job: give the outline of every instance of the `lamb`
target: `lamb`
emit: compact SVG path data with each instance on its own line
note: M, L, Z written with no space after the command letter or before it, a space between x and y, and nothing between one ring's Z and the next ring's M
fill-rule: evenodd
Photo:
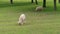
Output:
M43 9L43 7L42 6L38 6L37 8L36 6L36 11L42 11Z
M25 14L21 14L19 18L18 24L21 25L23 25L25 20Z

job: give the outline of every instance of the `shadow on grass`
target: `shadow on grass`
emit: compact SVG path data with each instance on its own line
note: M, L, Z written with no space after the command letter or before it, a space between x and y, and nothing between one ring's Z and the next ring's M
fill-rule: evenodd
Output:
M12 4L5 2L7 3L0 3L0 8L6 7L17 6L22 6L33 5L29 2L17 2Z
M31 11L35 12L35 10L36 6L33 4L30 3L32 2L16 2L12 4L11 4L7 2L2 3L1 1L0 6L0 8L9 7L13 6L12 7L16 6L25 6L26 8L26 9L23 7L22 8L21 10L23 10L26 11L24 10ZM54 11L54 7L52 6L47 6L46 9L42 10L45 12L46 11L50 12L48 11ZM60 11L60 6L57 6L57 10L55 11ZM42 2L39 2L38 6L42 5ZM27 6L28 6L29 7L27 7Z

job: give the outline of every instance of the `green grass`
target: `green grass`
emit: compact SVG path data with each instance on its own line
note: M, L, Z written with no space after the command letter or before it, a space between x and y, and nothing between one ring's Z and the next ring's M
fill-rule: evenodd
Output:
M53 9L53 0L49 0L51 1L47 0L47 5L46 10L45 8L42 12L36 11L35 10L36 6L42 6L42 0L40 1L38 0L39 2L38 1L39 5L33 4L30 3L30 0L14 0L14 4L12 6L9 2L9 0L0 0L0 34L60 34L60 11L59 13L60 9L60 5L57 0L57 9L55 12ZM17 24L19 16L21 15L19 14L22 14L23 12L26 16L26 21L25 22L27 23L22 26L20 26Z

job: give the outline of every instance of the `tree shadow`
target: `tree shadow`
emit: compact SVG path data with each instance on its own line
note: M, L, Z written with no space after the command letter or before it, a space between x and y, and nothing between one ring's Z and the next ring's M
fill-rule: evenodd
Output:
M0 3L0 8L6 7L10 7L13 6L11 7L16 6L23 6L32 5L31 2L17 2L12 4L5 2L7 3Z

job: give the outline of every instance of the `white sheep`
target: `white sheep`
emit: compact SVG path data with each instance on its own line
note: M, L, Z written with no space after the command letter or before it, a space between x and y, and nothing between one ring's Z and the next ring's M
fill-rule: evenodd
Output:
M38 6L37 8L36 6L36 11L42 11L43 9L43 7L42 6Z
M25 20L25 14L21 14L19 18L18 24L21 25L23 25Z

